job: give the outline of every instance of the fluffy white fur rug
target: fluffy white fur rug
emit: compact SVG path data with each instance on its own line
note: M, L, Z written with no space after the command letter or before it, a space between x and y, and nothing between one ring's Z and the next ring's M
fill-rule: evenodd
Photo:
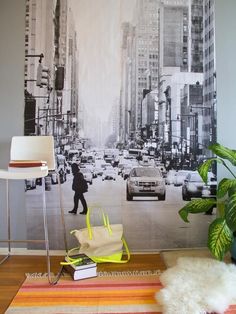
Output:
M236 266L232 264L226 264L210 258L180 257L177 261L177 265L168 269L160 275L160 280L164 287L160 292L156 294L156 298L163 307L163 313L168 314L200 314L216 312L217 313L224 313L230 304L236 304Z

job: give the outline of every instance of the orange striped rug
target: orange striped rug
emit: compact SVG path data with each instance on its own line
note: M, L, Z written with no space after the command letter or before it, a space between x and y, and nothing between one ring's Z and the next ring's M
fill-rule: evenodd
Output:
M105 314L122 313L122 314L129 313L150 313L161 314L161 307L156 303L155 294L161 287L158 272L149 272L149 274L135 274L129 275L121 273L112 274L112 276L108 274L94 278L77 281L73 281L70 277L66 276L62 277L57 285L51 286L47 283L47 278L43 277L33 278L32 276L27 278L13 300L6 313L11 314L15 313L20 314L41 313L53 314L84 313L94 314L101 313Z
M71 277L65 276L61 277L59 283L54 286L49 285L46 276L41 277L37 275L26 278L22 286L16 295L5 314L29 314L33 313L44 314L81 314L85 313L90 314L122 314L161 314L161 306L155 302L155 293L162 288L159 278L158 271L154 272L145 272L141 273L135 272L132 274L116 273L112 275L106 273L99 277L77 281L73 281ZM232 305L224 314L236 314L236 305Z

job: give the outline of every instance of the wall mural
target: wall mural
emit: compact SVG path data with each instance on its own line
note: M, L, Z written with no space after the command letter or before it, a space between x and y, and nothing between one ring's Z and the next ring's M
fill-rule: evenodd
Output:
M98 207L106 210L112 223L123 222L125 236L131 250L138 251L198 247L206 246L207 230L216 209L205 215L192 215L190 224L186 224L179 218L178 211L190 198L201 197L210 194L214 196L216 185L216 173L214 168L209 175L209 186L205 187L197 173L197 166L211 156L207 146L216 140L216 75L214 30L214 1L209 0L42 0L26 0L25 65L25 104L24 129L25 135L54 135L56 160L63 196L63 203L69 246L73 248L77 243L68 231L85 227L85 216L78 214L82 209L81 202L76 216L68 212L73 209L72 173L71 165L77 163L88 183L88 192L84 194L87 203L93 210L92 218L95 224L99 222ZM60 224L58 182L56 175L52 171L46 180L50 249L63 249L63 236ZM27 221L29 238L43 237L40 201L40 180L26 180ZM41 248L35 244L28 248Z

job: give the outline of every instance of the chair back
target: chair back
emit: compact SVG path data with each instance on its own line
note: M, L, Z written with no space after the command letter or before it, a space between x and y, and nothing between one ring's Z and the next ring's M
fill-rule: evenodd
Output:
M11 160L42 160L47 162L48 170L55 170L55 157L54 144L54 140L53 136L12 136L10 156Z

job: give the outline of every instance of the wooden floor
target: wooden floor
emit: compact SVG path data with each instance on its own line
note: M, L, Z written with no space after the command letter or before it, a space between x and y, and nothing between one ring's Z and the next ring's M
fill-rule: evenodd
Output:
M0 314L4 313L14 297L23 282L25 278L25 273L46 273L46 260L45 256L11 256L10 258L0 265ZM106 263L98 265L98 271L115 271L138 270L165 270L166 268L160 254L135 254L131 255L131 259L128 263L124 264L116 264ZM53 256L51 259L51 271L55 273L60 269L59 263L63 260L63 256Z

